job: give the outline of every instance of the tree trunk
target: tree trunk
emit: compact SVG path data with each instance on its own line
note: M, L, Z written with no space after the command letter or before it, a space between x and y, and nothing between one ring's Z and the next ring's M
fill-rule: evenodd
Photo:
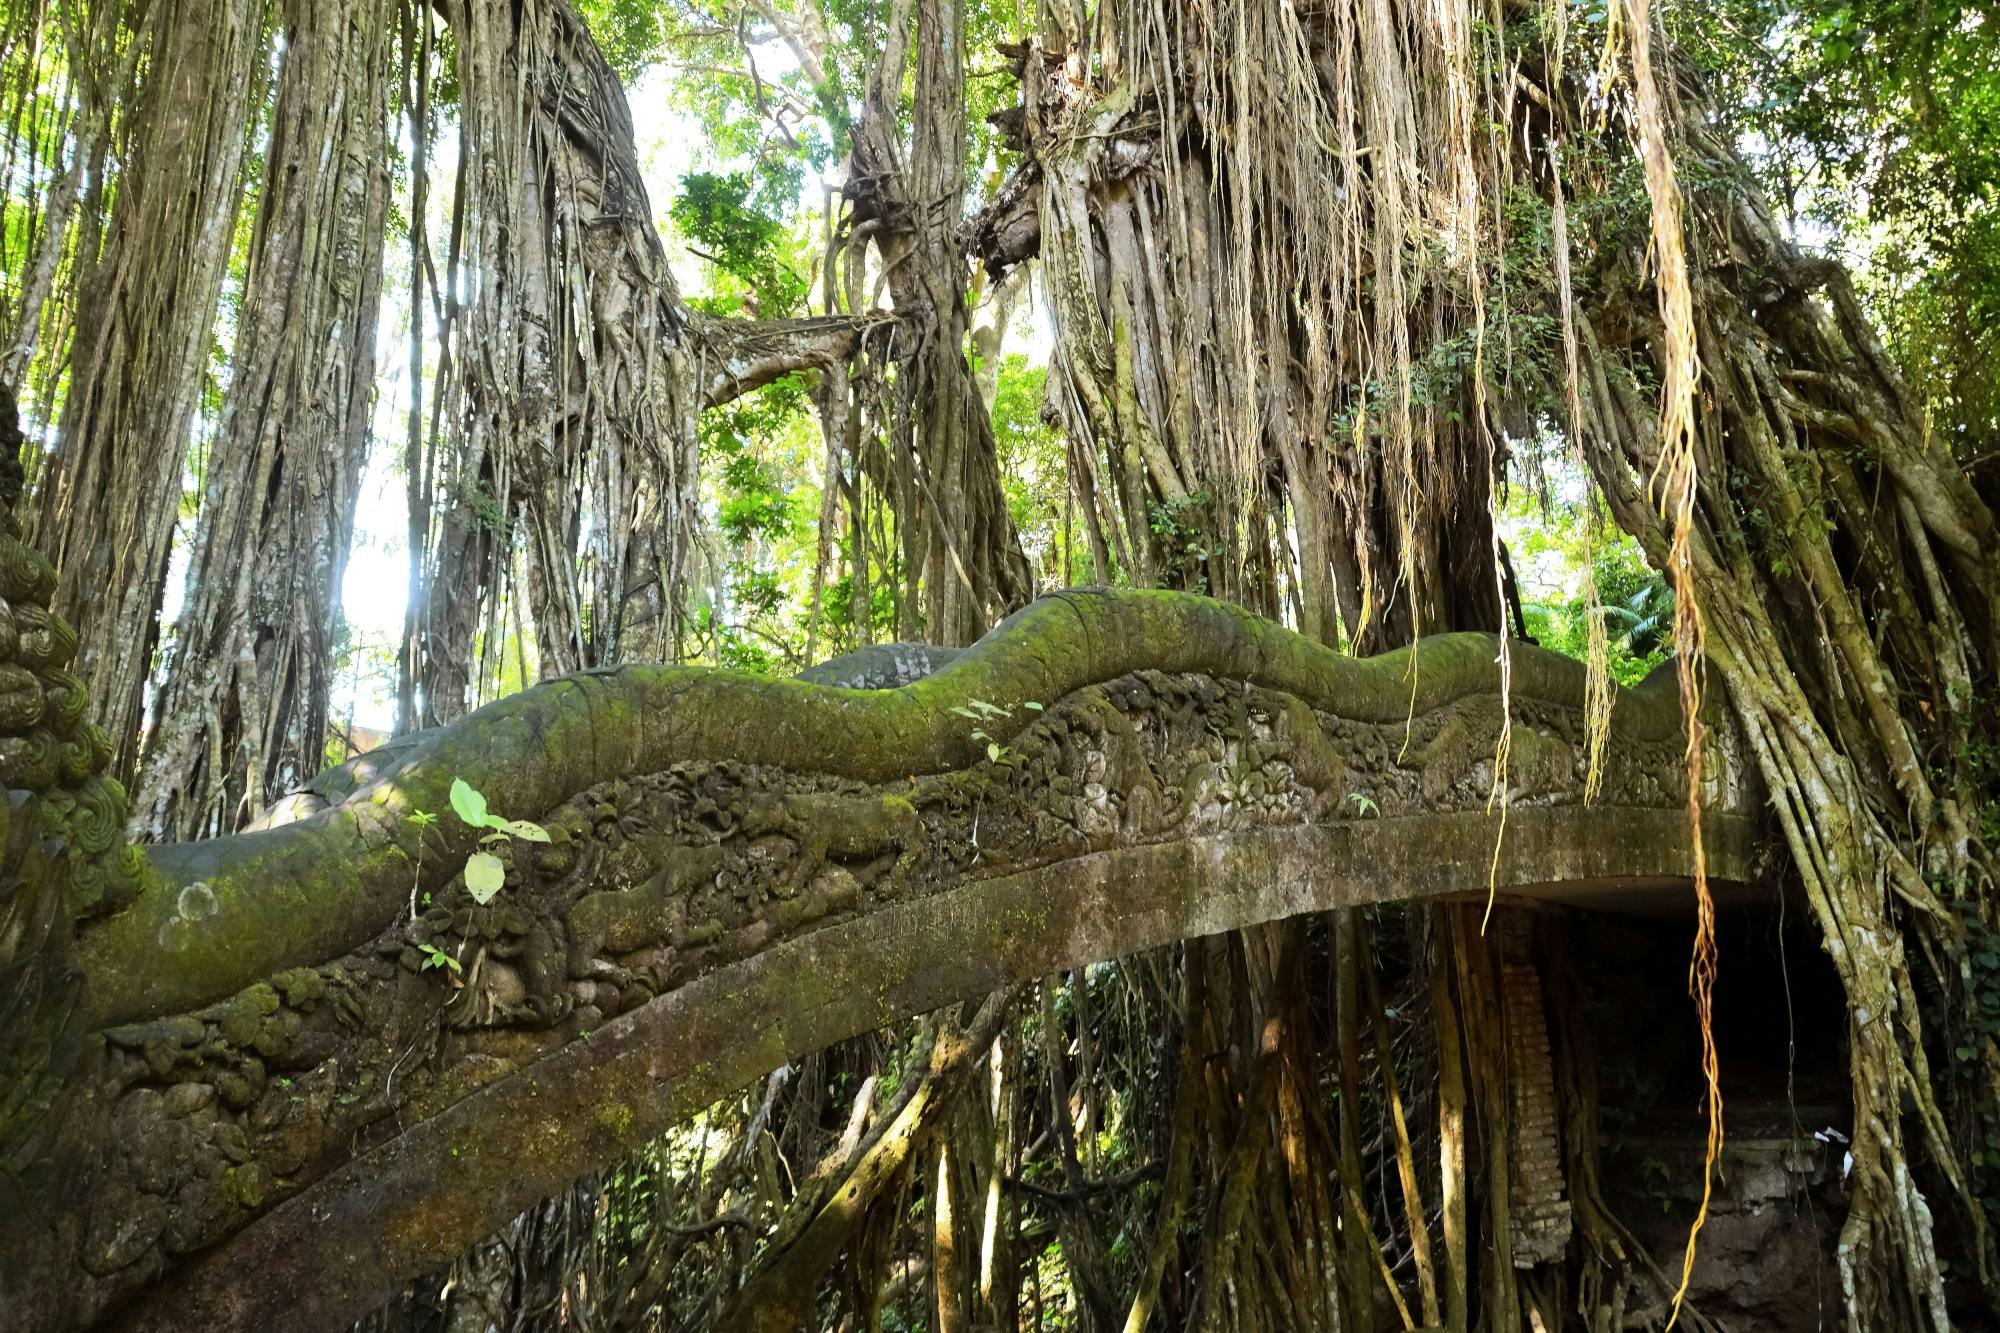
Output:
M451 0L445 5L458 58L461 157L449 272L471 284L447 303L437 498L439 517L424 581L419 673L425 723L451 721L475 702L480 629L489 630L485 654L497 652L498 600L511 582L515 553L523 556L541 674L550 676L637 658L677 658L683 615L705 545L698 502L697 414L791 370L843 361L868 320L707 321L685 307L669 270L637 163L629 111L616 77L569 0Z
M887 434L889 470L908 484L891 488L912 568L905 575L922 587L923 639L940 644L967 644L1034 595L1033 580L1001 488L991 417L967 359L970 333L965 261L958 244L958 225L963 213L965 92L963 15L954 0L902 0L895 8L855 134L847 192L856 226L870 228L898 317L899 402ZM915 88L909 144L901 142L899 115L907 52L915 46Z
M101 253L89 257L89 279L80 294L68 392L56 449L40 491L34 535L61 572L56 606L91 647L82 665L94 717L116 746L115 773L129 779L136 762L145 689L158 636L158 618L180 504L189 436L209 368L212 327L229 260L242 190L241 165L262 101L266 43L261 0L161 0L148 10L140 35L149 55L121 155L124 160Z
M1924 1180L1956 1197L1969 1270L1994 1291L1993 1236L1945 1107L1956 1099L1974 1124L2000 1106L2000 1052L1989 1037L1970 1038L1969 1075L1956 1089L1929 1063L1919 992L1934 983L1958 1006L1977 1003L1962 970L1970 935L1995 923L1992 853L1973 830L1974 812L1994 801L1993 776L1978 759L1997 727L1989 692L2000 662L2000 577L1993 515L1962 466L1930 435L1837 266L1807 258L1785 239L1728 149L1691 116L1679 128L1723 182L1690 196L1689 267L1704 406L1693 427L1695 495L1683 518L1663 513L1645 485L1664 452L1654 404L1636 393L1628 365L1657 369L1674 344L1647 309L1648 279L1622 252L1604 252L1599 275L1612 311L1578 308L1589 462L1620 523L1661 563L1685 540L1694 595L1713 660L1772 792L1780 828L1847 994L1854 1114L1853 1198L1839 1249L1851 1328L1947 1328L1949 1319Z
M134 802L136 830L154 841L233 831L263 807L321 769L340 622L339 591L369 439L389 181L379 153L388 127L393 6L388 0L287 0L284 55L224 414L209 456L202 514L168 668L153 705L150 737Z

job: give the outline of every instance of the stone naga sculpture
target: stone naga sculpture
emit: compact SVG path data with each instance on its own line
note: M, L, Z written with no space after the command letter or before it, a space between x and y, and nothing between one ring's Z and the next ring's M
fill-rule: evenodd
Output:
M339 1328L534 1202L790 1057L1005 983L1187 937L1352 903L1450 893L1561 892L1608 884L1681 884L1691 875L1681 718L1670 682L1617 695L1600 796L1585 803L1584 673L1578 664L1516 644L1504 711L1492 638L1448 635L1378 659L1348 659L1235 608L1191 595L1083 590L1042 599L948 662L828 664L910 682L874 690L673 667L630 666L546 683L327 774L256 833L140 852L119 840L122 801L60 664L74 645L43 612L51 575L8 526L0 549L1 657L17 698L0 751L10 795L0 887L0 1327ZM1759 797L1728 728L1714 728L1707 768L1708 865L1716 879L1747 879ZM502 843L505 887L476 902L461 873L479 834L447 813L454 778L547 830L551 841ZM1502 717L1512 718L1505 839L1490 808Z

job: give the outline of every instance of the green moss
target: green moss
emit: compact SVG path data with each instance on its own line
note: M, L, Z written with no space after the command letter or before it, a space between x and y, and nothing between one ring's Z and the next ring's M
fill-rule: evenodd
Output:
M225 1171L223 1179L225 1195L241 1206L254 1211L262 1208L268 1196L270 1184L269 1172L259 1163L253 1162L233 1167Z
M282 1005L278 991L271 984L257 983L242 990L226 1006L220 1020L220 1029L225 1040L238 1047L249 1048L257 1042L263 1030L265 1018L279 1010Z
M273 983L283 996L285 1004L298 1009L323 998L326 989L324 980L317 969L312 967L298 967L281 972L273 979Z

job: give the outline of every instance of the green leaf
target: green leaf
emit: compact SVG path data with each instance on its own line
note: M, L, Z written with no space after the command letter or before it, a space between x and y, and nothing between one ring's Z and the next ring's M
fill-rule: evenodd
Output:
M483 818L483 826L496 831L503 835L534 842L546 843L552 840L540 825L525 820L511 820L488 812Z
M1026 701L1020 706L1033 711L1043 711L1044 707L1042 703L1034 701Z
M487 852L476 852L467 860L464 873L467 890L477 904L485 905L505 886L505 867L498 858Z
M1002 747L996 743L989 742L987 746L987 755L990 761L998 762L1003 752Z
M423 949L427 956L426 960L421 966L420 970L428 970L438 967L447 968L454 972L462 972L462 966L458 960L450 954L433 945L423 945Z
M497 826L511 836L522 840L537 843L550 843L551 838L547 831L538 824L523 820L504 820Z
M454 778L450 793L450 800L453 808L463 822L475 828L485 827L487 818L487 805L485 797L461 778Z

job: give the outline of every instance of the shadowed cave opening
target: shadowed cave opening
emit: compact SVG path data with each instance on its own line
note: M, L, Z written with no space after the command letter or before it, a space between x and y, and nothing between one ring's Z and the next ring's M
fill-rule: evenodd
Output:
M1804 1333L1840 1324L1840 1290L1835 1248L1846 1207L1842 1185L1851 1119L1847 1045L1838 978L1802 903L1728 903L1718 912L1719 971L1714 1003L1714 1029L1725 1110L1725 1141L1689 1293L1698 1307L1740 1333ZM1589 1043L1596 1057L1604 1191L1618 1214L1668 1273L1679 1273L1688 1225L1700 1204L1705 1137L1699 1025L1686 988L1692 921L1681 913L1642 914L1575 912L1574 964L1578 971Z

